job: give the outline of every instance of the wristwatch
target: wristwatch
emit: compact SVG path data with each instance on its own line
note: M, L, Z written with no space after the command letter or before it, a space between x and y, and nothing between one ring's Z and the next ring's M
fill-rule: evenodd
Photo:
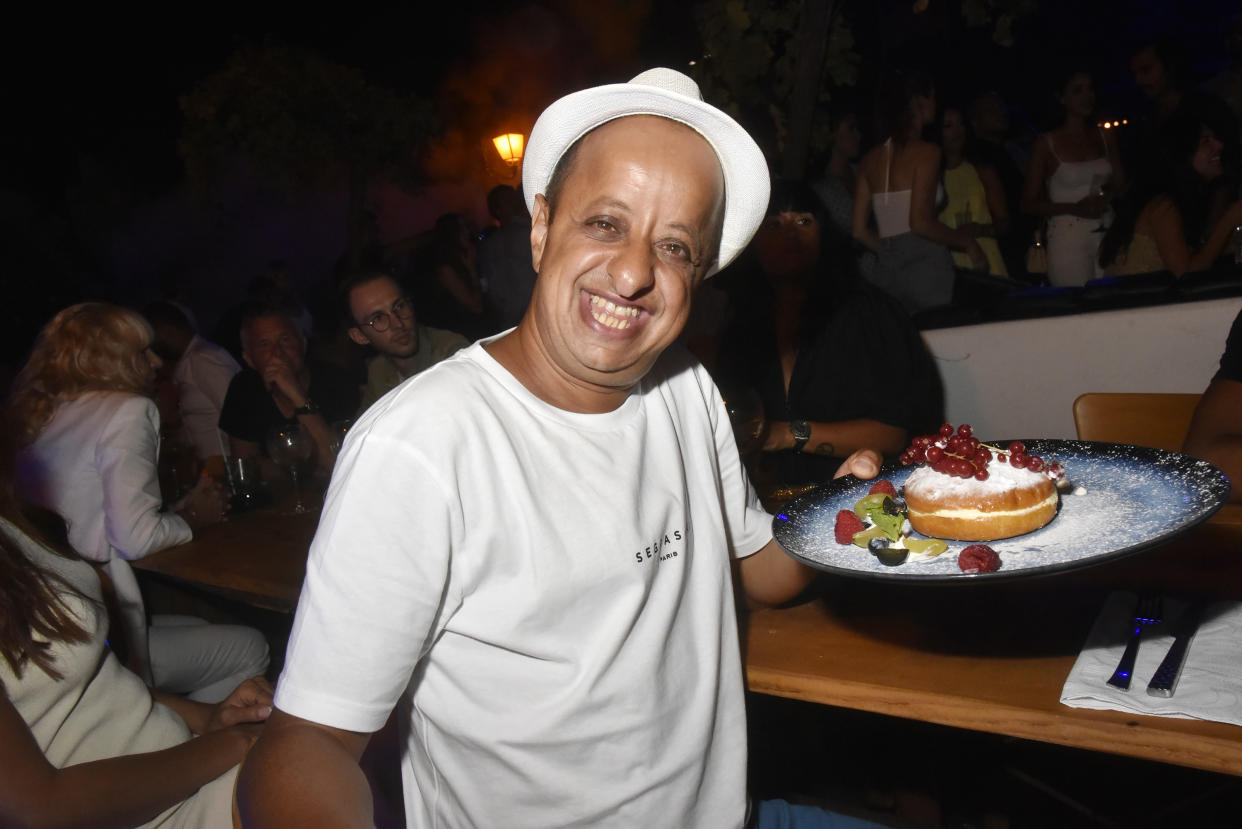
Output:
M811 436L811 429L809 424L804 419L790 420L789 427L794 439L794 451L801 452Z
M314 414L319 412L319 409L308 397L303 405L294 410L294 416Z

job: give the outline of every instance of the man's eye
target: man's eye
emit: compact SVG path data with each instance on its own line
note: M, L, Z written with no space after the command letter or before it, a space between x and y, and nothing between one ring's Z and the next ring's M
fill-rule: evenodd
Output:
M609 219L597 218L589 222L590 226L606 233L616 233L618 229Z
M674 241L667 241L660 244L658 247L664 257L673 259L678 261L687 262L691 261L693 257L690 248L686 245L680 242Z

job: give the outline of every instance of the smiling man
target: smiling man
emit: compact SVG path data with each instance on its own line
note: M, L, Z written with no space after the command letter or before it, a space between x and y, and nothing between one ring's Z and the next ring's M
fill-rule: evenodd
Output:
M811 574L780 551L740 462L721 397L701 366L671 344L685 325L694 288L741 252L764 215L769 187L764 156L732 119L702 102L692 80L661 68L623 84L593 88L564 97L543 113L531 134L523 175L532 210L531 256L538 275L530 307L515 331L476 344L405 383L370 409L347 437L316 536L272 719L243 772L238 798L248 825L364 825L371 817L370 791L356 764L368 739L400 702L405 810L409 826L491 826L742 827L747 819L745 715L731 565L736 561L745 593L753 602L782 602L805 588ZM869 453L852 459L856 473L874 475L878 457Z

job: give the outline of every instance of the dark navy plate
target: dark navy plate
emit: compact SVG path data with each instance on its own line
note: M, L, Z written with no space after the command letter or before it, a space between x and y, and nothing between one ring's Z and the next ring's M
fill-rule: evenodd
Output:
M851 508L875 483L847 476L811 490L787 503L773 519L775 539L787 553L815 568L842 575L876 579L939 582L984 578L991 580L1049 574L1094 565L1158 545L1210 518L1227 500L1231 485L1222 471L1204 461L1164 450L1116 444L1059 440L1027 440L1028 451L1050 461L1061 461L1074 488L1062 492L1059 514L1047 526L1026 535L988 543L1003 560L1000 570L980 575L962 573L957 563L958 553L972 542L949 541L948 551L933 559L887 567L861 547L837 544L833 532L838 511ZM900 488L914 468L887 463L879 475Z

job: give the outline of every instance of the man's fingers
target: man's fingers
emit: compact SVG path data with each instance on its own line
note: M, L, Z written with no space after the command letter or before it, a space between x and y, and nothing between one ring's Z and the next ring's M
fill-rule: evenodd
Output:
M859 479L868 479L873 478L878 474L881 463L881 455L874 450L862 449L853 453L844 461L833 477L838 478L848 474L852 474Z

